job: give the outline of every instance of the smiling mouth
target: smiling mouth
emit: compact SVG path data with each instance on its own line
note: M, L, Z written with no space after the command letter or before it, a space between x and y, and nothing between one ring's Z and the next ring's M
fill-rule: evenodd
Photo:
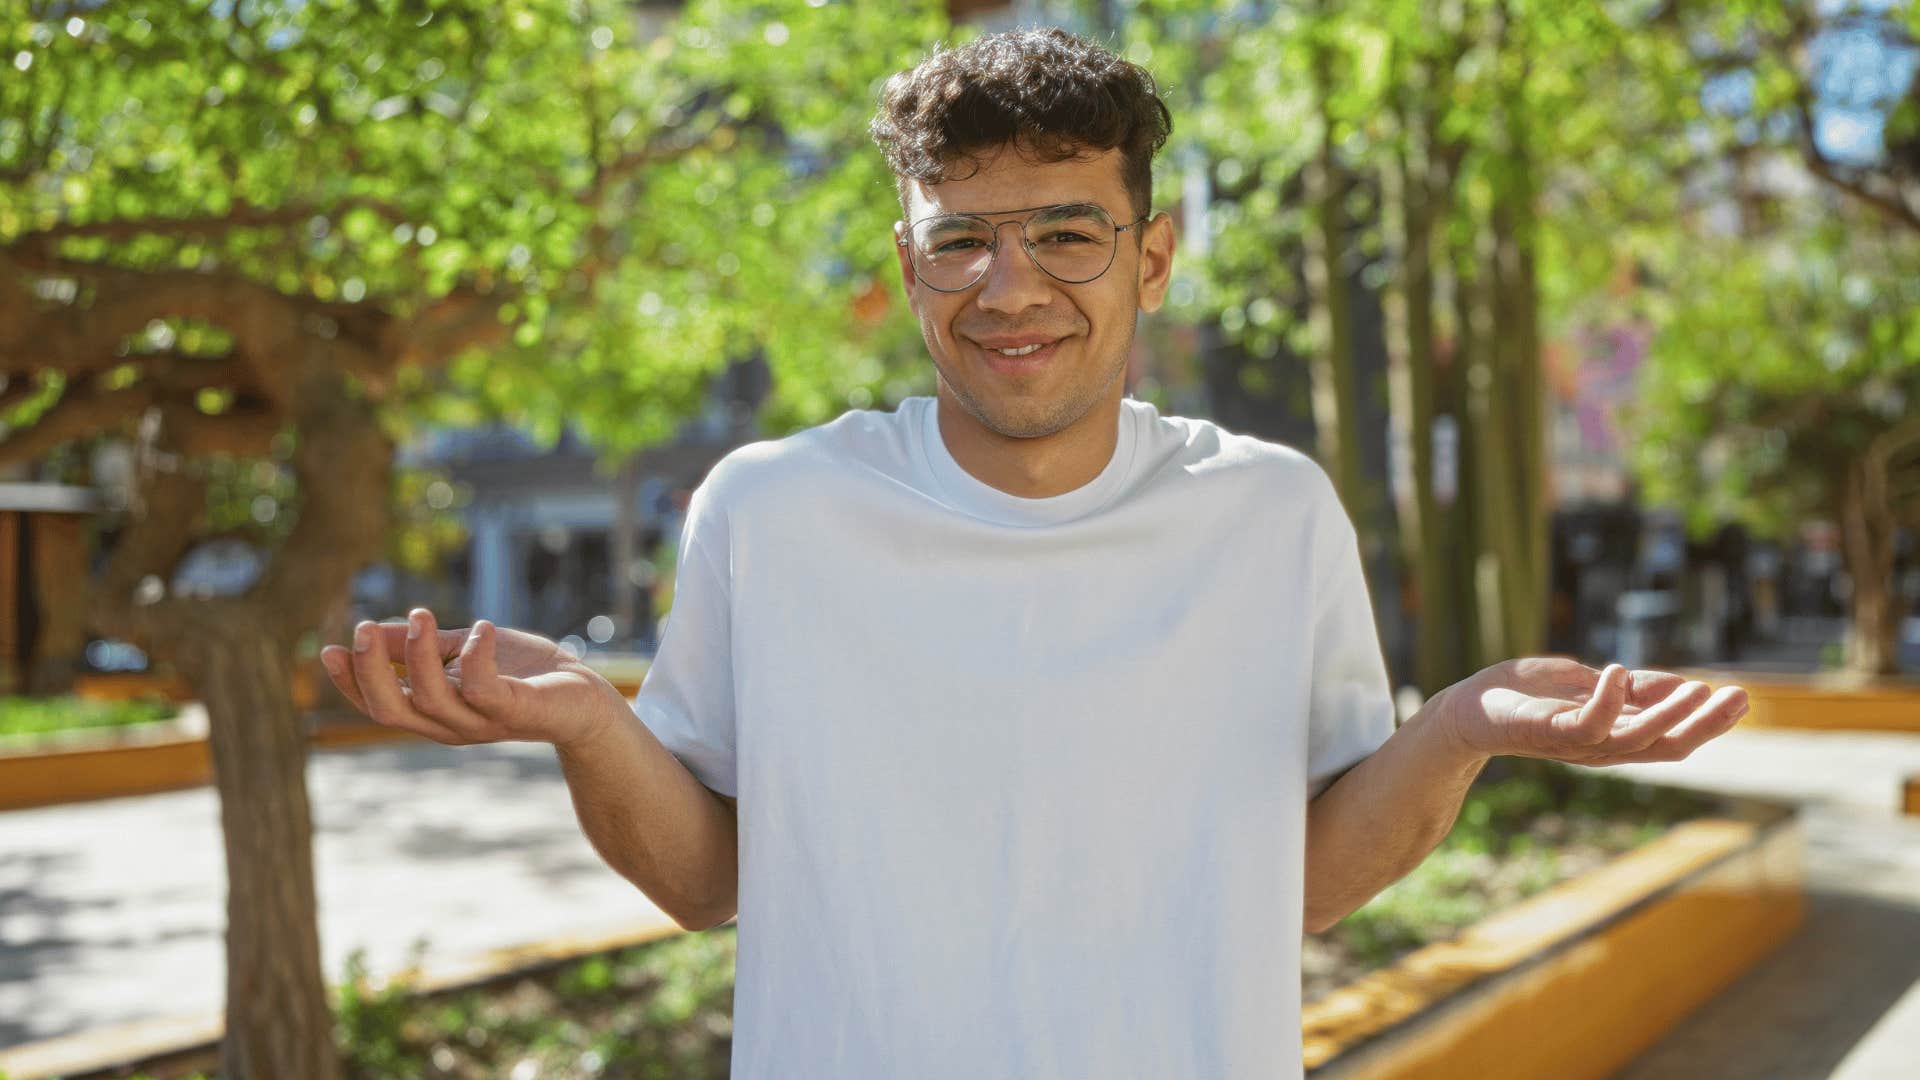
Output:
M1051 361L1065 342L1071 339L1070 335L1050 341L1035 343L1016 347L996 348L973 343L975 348L979 349L989 369L1004 375L1023 375L1037 372Z

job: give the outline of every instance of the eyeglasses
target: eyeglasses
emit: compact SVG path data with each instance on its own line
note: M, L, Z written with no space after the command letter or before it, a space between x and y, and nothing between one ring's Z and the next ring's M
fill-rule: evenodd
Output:
M997 254L999 227L986 218L1026 213L1018 222L1025 250L1041 270L1062 283L1082 284L1100 277L1113 264L1120 234L1149 219L1151 213L1125 225L1116 225L1107 212L1095 204L1077 203L1015 209L991 214L941 214L912 223L906 236L895 243L907 248L917 277L934 291L961 292L982 280Z

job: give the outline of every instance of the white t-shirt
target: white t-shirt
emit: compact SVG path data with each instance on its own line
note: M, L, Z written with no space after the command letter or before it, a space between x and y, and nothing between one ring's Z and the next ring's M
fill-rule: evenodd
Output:
M1325 473L1303 453L1124 399L1114 457L1094 480L1057 498L1020 499L972 478L945 450L932 397L912 397L891 412L858 410L796 435L737 448L716 465L691 499L665 640L633 704L645 724L708 788L738 798L739 901L732 1077L756 1080L1092 1080L1299 1077L1305 803L1393 733L1393 706L1352 527Z

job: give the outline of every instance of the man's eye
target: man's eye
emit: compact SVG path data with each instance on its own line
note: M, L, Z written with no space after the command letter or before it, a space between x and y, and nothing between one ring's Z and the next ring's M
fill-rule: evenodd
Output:
M1064 241L1069 243L1088 242L1091 238L1079 233L1067 232L1063 232L1048 235L1044 239L1048 242L1057 242Z
M980 241L970 238L947 241L936 245L933 249L935 253L948 253L965 249L969 245L978 245Z

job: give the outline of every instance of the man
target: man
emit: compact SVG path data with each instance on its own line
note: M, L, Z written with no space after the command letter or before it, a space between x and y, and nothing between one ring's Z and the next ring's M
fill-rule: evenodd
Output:
M1266 1078L1301 1075L1299 946L1415 866L1449 829L1470 781L1494 753L1602 764L1680 758L1737 721L1745 695L1660 674L1537 658L1498 665L1436 695L1398 730L1352 528L1325 474L1305 455L1124 397L1124 372L1137 312L1159 309L1176 244L1169 216L1151 211L1150 163L1171 125L1145 71L1065 32L1045 30L993 34L892 79L871 129L897 174L904 215L893 232L902 280L938 376L937 393L735 450L713 468L689 506L675 601L660 654L630 709L602 679L545 640L488 625L442 632L417 608L408 626L358 627L363 651L326 650L334 680L376 719L452 744L531 738L555 743L584 828L602 856L688 929L739 920L733 1076L760 1078ZM388 656L404 653L411 686L397 683Z

